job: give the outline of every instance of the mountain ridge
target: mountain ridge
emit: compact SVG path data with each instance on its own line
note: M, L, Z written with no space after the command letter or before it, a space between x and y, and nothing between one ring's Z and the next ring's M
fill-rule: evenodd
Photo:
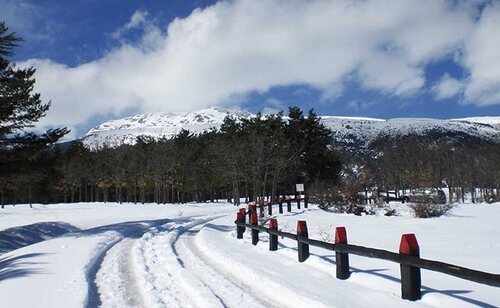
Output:
M439 132L453 135L470 136L470 138L482 139L500 144L500 116L473 117L458 119L404 118L382 119L363 117L329 116L320 116L323 123L333 131L334 142L352 150L360 147L364 148L374 139L381 136L401 136L411 134L422 135ZM164 137L172 138L184 128L196 134L213 128L218 129L226 116L230 115L236 118L247 118L255 115L248 112L239 110L228 110L215 106L200 110L189 112L139 114L129 117L105 122L93 128L81 138L84 144L91 148L98 148L104 146L114 147L124 144L134 144L138 136L148 136L156 139Z

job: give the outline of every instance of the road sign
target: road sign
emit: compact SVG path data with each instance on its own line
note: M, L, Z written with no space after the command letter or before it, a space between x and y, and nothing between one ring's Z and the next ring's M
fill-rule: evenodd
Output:
M296 184L296 191L299 192L304 192L304 184Z

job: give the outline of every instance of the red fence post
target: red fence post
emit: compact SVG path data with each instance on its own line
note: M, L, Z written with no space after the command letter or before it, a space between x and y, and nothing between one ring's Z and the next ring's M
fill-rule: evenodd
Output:
M278 236L274 234L269 234L269 250L272 251L276 251L278 248ZM278 224L277 219L273 219L270 219L269 225L269 229L272 230L277 230L278 228Z
M241 208L240 207L239 212L243 214L244 220L245 223L246 221L246 217L245 219L246 215L246 211L245 208Z
M253 229L252 228L251 234L252 240L252 244L256 246L259 240L259 230ZM257 213L252 213L251 216L250 223L253 225L258 225L258 222Z
M401 295L403 299L406 299L411 301L415 301L421 298L421 275L420 268L401 264L400 266L401 272ZM399 254L408 255L419 257L419 246L416 238L414 234L402 234L399 250Z
M336 277L343 280L348 279L350 275L349 264L349 255L346 253L335 252L336 264ZM347 244L347 236L345 227L337 227L335 231L335 244Z
M304 262L309 256L309 245L301 242L298 239L298 258L299 262ZM306 221L299 220L297 223L297 234L298 236L308 238L308 233Z
M239 222L244 223L246 219L245 220L245 215L244 208L242 213L241 208L239 212L237 212L237 216L236 221ZM241 239L243 238L243 234L245 230L245 227L239 226L237 226L237 239Z
M249 203L248 204L248 211L249 219L250 221L250 217L252 213L256 211L256 208L255 203L251 202Z
M299 194L300 195L296 195L297 207L299 209L301 209L301 202L300 204L301 195Z
M282 214L283 212L283 201L282 197L278 197L279 213Z

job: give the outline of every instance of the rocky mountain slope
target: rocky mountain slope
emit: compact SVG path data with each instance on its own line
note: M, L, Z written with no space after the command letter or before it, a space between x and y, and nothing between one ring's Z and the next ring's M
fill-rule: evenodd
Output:
M335 143L349 150L353 150L367 147L369 143L378 138L411 135L431 135L435 136L444 135L454 138L481 140L500 144L500 117L480 117L446 120L418 118L397 118L388 120L371 118L353 117L321 116L323 123L333 131ZM90 130L82 139L85 144L93 149L105 145L113 147L123 144L135 144L137 136L149 136L153 138L172 138L184 128L196 134L212 128L219 128L226 115L231 115L237 118L248 117L253 115L243 111L230 111L215 107L197 111L184 113L166 113L144 114L106 122Z

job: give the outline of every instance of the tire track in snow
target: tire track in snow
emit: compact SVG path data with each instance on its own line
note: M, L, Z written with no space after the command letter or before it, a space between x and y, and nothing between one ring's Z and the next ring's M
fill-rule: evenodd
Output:
M212 292L212 290L185 267L183 262L175 248L175 244L180 235L197 226L203 224L220 217L220 216L200 219L181 224L169 224L166 228L162 228L144 235L134 248L134 255L137 262L135 265L137 269L139 283L146 307L223 307L224 305L220 298Z
M96 282L99 287L100 305L106 307L140 307L144 306L141 295L138 291L137 281L131 258L131 253L135 240L129 238L125 238L110 249L107 253L96 276Z
M98 234L111 231L117 232L116 241L104 249L97 258L90 263L92 263L87 275L88 287L87 301L85 306L90 308L103 306L99 293L99 287L97 280L97 274L101 271L101 267L109 251L112 249L125 238L138 238L148 230L167 223L171 219L159 219L157 220L132 221L113 224L89 229L79 232L80 236L85 236L94 234Z
M188 221L172 221L159 227L153 227L139 239L126 238L116 244L105 253L95 280L100 296L91 306L122 307L262 307L275 305L257 300L256 294L252 294L248 286L242 285L223 275L202 257L193 239L198 232L204 225L222 216L212 216Z
M229 307L269 307L275 305L263 302L256 299L261 297L251 293L251 288L236 282L229 277L225 276L210 264L207 261L197 247L194 238L200 229L199 227L182 234L176 243L176 246L184 265L191 271L220 299L224 306Z

